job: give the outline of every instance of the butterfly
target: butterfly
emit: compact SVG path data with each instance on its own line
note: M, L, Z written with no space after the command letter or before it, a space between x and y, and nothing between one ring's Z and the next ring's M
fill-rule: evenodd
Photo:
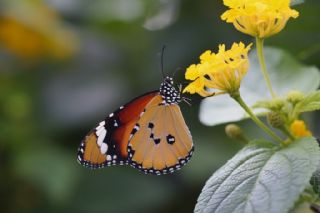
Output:
M186 101L187 98L181 97L181 86L179 90L174 87L172 78L168 76L164 78L159 90L149 92L136 98L124 105L114 112L110 114L85 136L79 147L78 152L77 159L80 164L86 167L94 169L114 165L129 165L143 172L158 175L171 173L178 170L188 162L193 154L194 148L191 134L186 124L181 112L178 104L182 101Z

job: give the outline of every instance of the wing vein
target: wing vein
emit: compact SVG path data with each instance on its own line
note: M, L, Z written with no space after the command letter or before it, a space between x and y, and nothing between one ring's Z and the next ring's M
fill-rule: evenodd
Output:
M178 162L179 158L179 155L176 155L175 151L173 150L173 146L169 145L168 147L170 148L168 148L175 157L177 162ZM169 111L169 113L167 113L167 108L166 111L166 115L170 116L170 108L168 109Z
M179 140L186 150L190 150L189 149L185 143L182 136L181 137L181 132L179 131L178 130L176 126L177 125L173 125L174 128L177 133ZM174 124L175 122L176 124L176 120L173 118L175 118L175 114L172 114L176 112L173 112L171 109L170 112L171 118ZM178 123L179 125L180 127L180 123ZM185 132L185 129L184 130Z

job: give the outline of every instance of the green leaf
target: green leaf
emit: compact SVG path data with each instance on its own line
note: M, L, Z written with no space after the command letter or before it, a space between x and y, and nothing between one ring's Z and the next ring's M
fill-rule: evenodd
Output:
M255 103L252 107L255 108L260 108L271 109L272 107L272 102L271 104L270 100L266 100L264 101L259 101Z
M195 208L195 212L217 212L221 213L240 212L266 212L279 213L288 212L293 206L302 191L308 186L310 177L317 167L320 159L320 152L318 144L314 138L308 137L296 141L286 148L281 149L262 145L264 143L249 145L244 148L215 173L206 183L199 197Z
M310 183L312 185L314 192L318 194L319 197L320 195L320 165L318 165L318 167L316 171L314 173L311 178ZM318 139L317 140L318 144L320 143Z
M285 105L286 105L286 101L282 99L278 98L275 99L262 101L259 101L257 102L251 107L256 108L263 108L268 109L272 111L282 110Z
M320 196L320 168L318 168L318 169L313 175L311 178L310 183L312 186L314 191Z
M315 212L311 210L310 206L311 204L307 202L305 202L301 204L290 211L289 213L315 213Z
M280 49L265 47L265 57L271 81L274 88L278 95L282 96L293 90L308 93L316 90L320 84L320 76L319 71L316 67L303 65L297 61L288 53ZM248 118L242 108L233 100L227 95L219 95L221 96L210 97L203 100L200 107L199 117L201 122L206 125L216 125L231 122L239 121ZM250 68L248 73L243 80L240 90L242 96L245 102L250 106L258 101L270 99L271 98L260 70L260 65L255 50L249 54L250 62ZM255 113L260 114L264 110L256 110Z
M320 91L316 91L311 93L307 95L306 95L304 99L298 103L297 104L295 108L295 111L299 113L312 111L319 110L320 108Z

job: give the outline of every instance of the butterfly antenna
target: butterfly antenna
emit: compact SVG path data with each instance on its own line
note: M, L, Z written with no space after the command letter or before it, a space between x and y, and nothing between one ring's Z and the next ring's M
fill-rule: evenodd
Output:
M191 102L190 104L191 99L190 98L182 97L182 101L183 101L189 105L190 106L191 106ZM178 84L179 93L181 94L182 92L182 84Z
M165 77L164 70L164 53L166 46L167 45L163 45L162 47L161 54L161 72L164 80Z
M191 102L190 104L191 99L190 98L182 97L182 100L190 106L191 106Z
M173 73L172 77L174 80L175 75L178 71L183 70L181 69L183 68L180 67L176 68L176 69Z
M181 83L177 85L179 92L180 94L182 91L182 84Z

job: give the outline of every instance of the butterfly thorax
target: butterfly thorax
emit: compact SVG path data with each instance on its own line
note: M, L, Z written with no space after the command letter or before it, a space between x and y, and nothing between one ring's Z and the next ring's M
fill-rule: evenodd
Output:
M177 104L182 101L181 100L180 92L173 86L173 79L169 77L166 77L162 83L161 83L159 91L162 97L164 104L170 105L171 104Z

